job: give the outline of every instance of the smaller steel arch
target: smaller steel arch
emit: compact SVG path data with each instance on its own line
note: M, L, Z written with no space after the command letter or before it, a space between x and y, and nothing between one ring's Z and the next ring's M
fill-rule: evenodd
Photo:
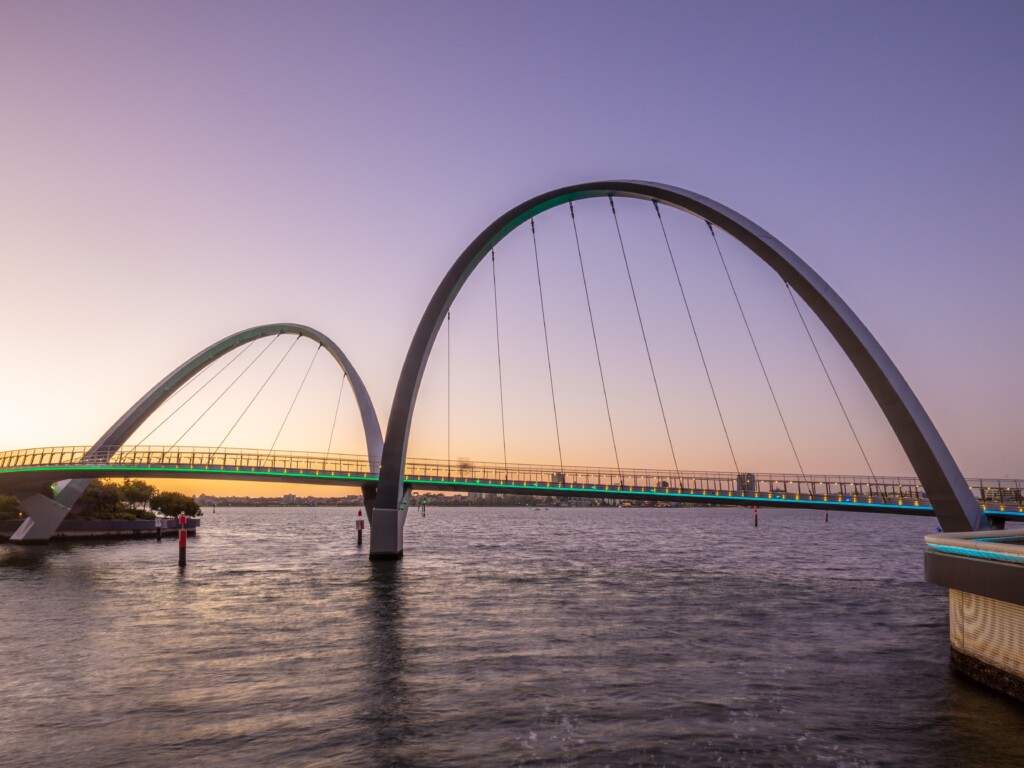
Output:
M325 348L348 376L361 416L371 471L378 472L383 448L383 438L378 418L369 395L363 382L347 357L336 343L324 334L308 326L289 323L256 326L228 336L206 348L182 364L157 384L119 418L94 445L90 452L113 446L120 447L157 408L197 373L233 349L261 338L283 334L305 337L317 342ZM63 487L56 497L58 502L70 508L90 481L74 480Z
M371 540L371 557L401 557L404 485L403 472L413 412L421 379L437 334L450 307L469 275L499 241L521 224L544 211L575 200L609 196L655 201L701 218L731 235L759 257L799 294L833 336L861 376L895 432L930 499L944 531L978 530L989 527L986 519L938 431L894 363L849 306L806 262L764 229L732 209L705 196L673 186L647 181L611 180L572 185L541 194L507 211L479 234L451 266L427 306L407 352L392 405L377 492L378 514L388 509L395 516L379 546Z

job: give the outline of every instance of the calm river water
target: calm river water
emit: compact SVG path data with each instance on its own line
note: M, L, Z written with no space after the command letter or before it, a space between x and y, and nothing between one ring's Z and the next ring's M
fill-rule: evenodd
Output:
M931 518L842 513L762 510L756 530L749 510L431 508L408 518L405 561L373 566L354 545L354 510L221 509L204 517L200 536L189 542L189 566L179 574L173 540L24 548L0 544L0 642L5 664L0 680L0 764L26 766L382 766L631 765L1024 766L1024 708L957 677L948 667L947 601L943 590L922 582L922 537L935 527Z

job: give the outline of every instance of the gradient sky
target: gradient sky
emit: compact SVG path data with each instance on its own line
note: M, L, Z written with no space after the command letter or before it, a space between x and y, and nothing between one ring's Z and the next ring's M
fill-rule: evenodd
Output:
M284 320L314 326L335 338L358 367L385 422L404 353L424 306L450 263L484 226L521 200L557 186L602 178L641 178L673 184L716 198L762 225L808 261L856 311L902 370L968 476L1024 477L1024 412L1021 408L1024 259L1016 230L1024 195L1024 6L1015 2L701 3L140 3L0 2L0 263L7 323L0 340L0 449L91 442L150 386L198 349L238 329ZM861 464L782 284L734 242L723 244L809 471L861 472ZM731 470L649 210L624 203L621 220L682 467ZM744 445L736 451L745 470L794 470L710 241L698 222L677 214L670 223L731 420ZM599 201L580 207L581 236L599 303L598 335L611 360L609 382L623 465L671 465L610 216ZM566 463L613 464L572 241L564 210L537 219L557 384ZM498 250L509 461L557 462L529 235L520 231ZM453 308L453 456L501 460L489 264ZM820 326L811 324L881 473L910 470L883 420ZM280 447L325 450L338 388L322 352ZM447 451L445 349L439 347L424 381L410 455L443 457ZM230 442L268 444L316 346L297 345L279 375L291 376ZM331 449L354 452L362 448L352 401L346 401ZM186 442L218 441L214 427Z

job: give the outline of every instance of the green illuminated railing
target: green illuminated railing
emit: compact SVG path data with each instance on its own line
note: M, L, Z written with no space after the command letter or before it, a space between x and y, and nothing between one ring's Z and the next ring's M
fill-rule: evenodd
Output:
M366 457L357 455L258 450L250 449L171 446L98 447L73 446L27 449L0 453L0 472L7 470L54 467L65 468L103 467L108 468L165 468L242 470L353 477L372 479L377 478Z
M647 469L513 464L462 461L450 463L434 460L409 459L406 463L406 475L412 483L418 479L462 479L495 483L562 483L568 485L585 485L688 489L717 494L740 491L768 495L774 493L841 496L880 496L912 498L922 490L914 477L869 477L838 475L759 474L698 471L679 472Z
M818 475L710 472L570 466L419 459L406 460L406 480L412 487L503 492L537 493L582 491L589 495L633 493L671 498L693 498L788 501L808 503L930 507L928 499L916 478L892 476ZM0 452L0 477L18 472L103 469L116 476L118 470L172 471L261 476L293 475L344 483L373 482L377 477L366 457L358 455L229 448L144 446L116 447L61 446ZM968 480L984 511L1024 514L1024 480Z

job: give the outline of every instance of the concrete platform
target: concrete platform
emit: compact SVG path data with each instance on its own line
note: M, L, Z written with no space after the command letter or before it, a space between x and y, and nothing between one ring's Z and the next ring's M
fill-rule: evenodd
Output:
M949 588L949 607L951 663L954 668L978 682L1024 702L1024 529L995 531L932 534L926 537L925 576L928 581Z

